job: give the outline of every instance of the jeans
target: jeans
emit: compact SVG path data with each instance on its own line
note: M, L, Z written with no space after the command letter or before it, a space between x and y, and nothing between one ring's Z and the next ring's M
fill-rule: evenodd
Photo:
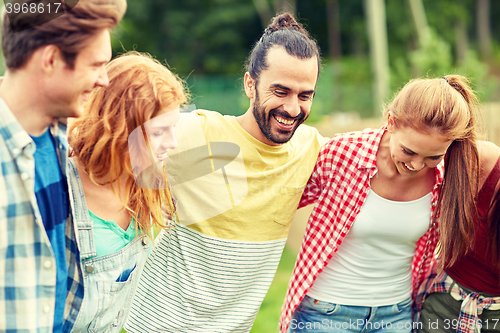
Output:
M361 306L351 306L332 303L316 300L306 295L295 311L289 327L289 333L310 332L356 332L360 333L375 332L410 333L412 328L411 309L411 299L393 305L373 307Z
M69 188L72 201L72 208L73 220L78 229L79 250L84 290L84 297L71 332L110 333L120 333L126 319L138 281L148 255L149 244L139 235L119 251L98 257L95 248L93 233L93 225L89 215L79 174L73 161L68 159L68 170Z

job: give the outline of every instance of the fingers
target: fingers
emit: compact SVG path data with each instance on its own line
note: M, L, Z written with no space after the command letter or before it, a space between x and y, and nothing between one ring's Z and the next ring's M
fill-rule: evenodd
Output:
M163 203L161 206L162 212L162 216L167 219L170 220L172 219L172 217L170 213L170 211Z

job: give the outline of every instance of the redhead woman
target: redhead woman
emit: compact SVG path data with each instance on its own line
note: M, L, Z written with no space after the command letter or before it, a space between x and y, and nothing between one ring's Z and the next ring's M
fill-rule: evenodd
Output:
M151 245L152 225L164 226L161 205L173 208L168 186L151 183L145 185L136 183L139 173L137 167L144 169L151 163L149 178L162 179L161 163L168 149L176 148L174 127L180 116L180 107L186 100L186 95L179 79L157 61L148 56L133 52L123 55L107 64L109 87L95 89L88 98L84 115L70 125L69 143L72 149L68 173L73 214L78 230L80 261L76 266L80 271L80 286L82 301L79 309L72 309L70 314L76 317L73 332L89 331L94 332L120 332L129 310L131 300ZM154 160L150 162L140 156L151 156Z
M287 292L280 322L282 332L356 332L410 332L412 328L412 304L419 286L428 271L438 238L438 223L445 225L455 223L466 233L472 221L473 198L476 192L478 175L478 158L475 133L477 110L476 99L465 78L457 75L449 75L442 78L413 80L403 87L386 109L385 115L387 122L382 128L337 135L323 147L299 206L317 202L309 219L303 242ZM458 237L456 246L466 246Z

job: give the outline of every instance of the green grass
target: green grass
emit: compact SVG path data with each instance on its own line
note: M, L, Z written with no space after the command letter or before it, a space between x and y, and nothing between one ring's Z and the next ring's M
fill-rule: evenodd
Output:
M268 292L263 302L250 333L265 333L278 332L278 324L281 310L288 284L294 265L296 257L296 253L288 247L285 247L282 257L275 276Z

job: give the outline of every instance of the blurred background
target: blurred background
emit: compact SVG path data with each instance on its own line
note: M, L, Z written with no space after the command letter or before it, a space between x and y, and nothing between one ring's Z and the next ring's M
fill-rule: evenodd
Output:
M325 116L341 112L365 118L378 117L382 104L398 89L411 78L418 76L440 77L445 74L457 73L470 77L483 102L500 100L498 77L500 73L500 21L494 19L500 15L500 2L487 0L410 0L402 1L366 0L219 0L128 0L128 10L113 39L113 51L117 54L130 50L150 53L161 61L166 61L171 68L187 81L197 107L214 110L226 114L241 115L248 107L248 100L242 92L242 81L245 61L251 48L276 12L288 10L294 13L320 45L323 59L323 67L310 118L311 123L321 122Z
M335 133L380 126L383 106L409 79L416 77L440 77L447 74L460 74L469 78L481 101L483 113L484 137L500 145L500 19L500 1L482 0L210 0L128 0L128 8L124 18L111 37L114 56L132 50L149 53L163 63L185 80L197 107L239 116L247 110L249 102L243 91L244 63L252 47L275 14L285 10L292 12L318 42L322 52L322 68L308 124L317 127L324 136L331 136ZM252 332L276 332L280 310L310 209L306 207L298 211L291 228L288 244L270 290L262 306ZM0 73L4 72L4 59L0 59Z

